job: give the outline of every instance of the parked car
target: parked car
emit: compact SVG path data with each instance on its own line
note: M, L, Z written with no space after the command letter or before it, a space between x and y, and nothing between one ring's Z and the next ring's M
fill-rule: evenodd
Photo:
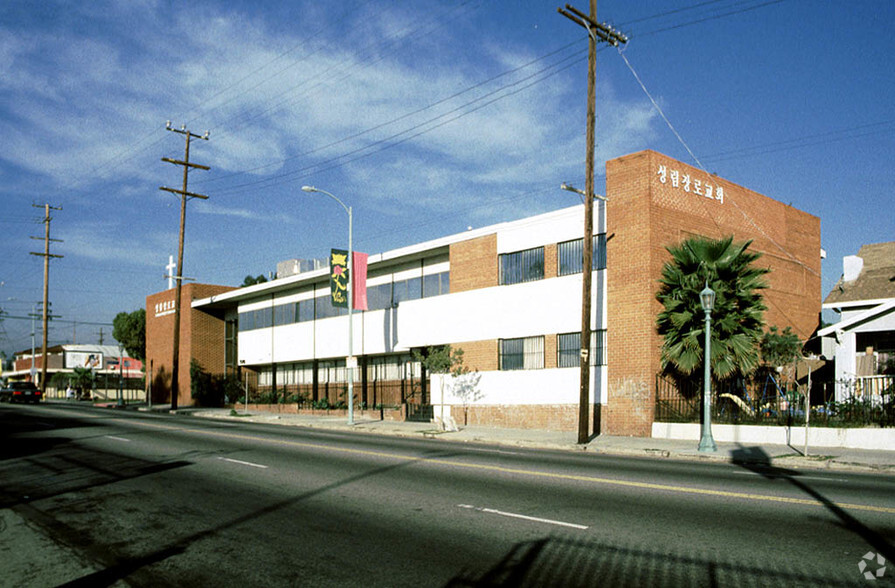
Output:
M26 402L35 403L40 402L43 395L42 391L32 382L10 382L6 387L0 390L0 401L9 402Z

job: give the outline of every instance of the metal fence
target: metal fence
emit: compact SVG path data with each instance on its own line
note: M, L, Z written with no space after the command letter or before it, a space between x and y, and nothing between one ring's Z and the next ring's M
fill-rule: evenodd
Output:
M812 381L810 395L810 422L818 426L842 427L895 426L895 375L885 375L856 379L848 382ZM740 380L712 385L712 419L713 423L740 424L784 425L805 422L805 386L783 386L771 375L765 375L748 380ZM656 379L655 422L701 422L702 382L676 381L660 374Z

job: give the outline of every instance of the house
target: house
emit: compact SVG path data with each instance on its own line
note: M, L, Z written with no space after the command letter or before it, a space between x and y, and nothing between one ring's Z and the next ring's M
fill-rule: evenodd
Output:
M878 397L883 390L892 385L895 357L895 241L863 245L856 255L843 257L843 274L823 303L823 309L838 312L841 320L818 331L818 336L823 338L824 355L835 359L835 393L837 401L842 401L854 395Z
M444 237L369 256L366 286L368 309L352 315L354 399L369 406L399 403L474 424L575 431L578 423L584 205L578 205ZM607 201L594 207L594 254L590 351L591 383L587 410L593 433L650 436L653 422L661 344L655 321L661 306L655 297L663 264L671 257L665 248L695 235L751 240L763 266L769 268L765 318L769 325L792 328L803 340L815 332L820 312L820 223L819 218L654 151L642 151L606 162ZM349 327L345 309L330 304L329 268L321 267L241 289L198 284L185 285L181 305L191 326L181 327L181 367L195 359L209 372L235 374L253 390L276 393L280 399L344 400ZM154 378L170 371L173 295L170 290L147 296L147 356ZM475 379L460 386L424 372L412 352L447 344L464 349L464 365L475 372ZM189 381L179 384L189 394Z

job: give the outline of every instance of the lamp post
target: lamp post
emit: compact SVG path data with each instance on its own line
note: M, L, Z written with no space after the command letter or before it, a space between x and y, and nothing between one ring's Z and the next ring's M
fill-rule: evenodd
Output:
M703 404L703 417L701 437L698 448L698 452L715 452L717 448L712 435L711 426L711 315L715 300L715 292L707 284L700 294L701 305L705 313L704 371Z
M353 354L353 289L352 285L353 279L352 241L353 221L352 208L344 204L339 198L327 191L310 186L301 186L304 192L324 194L337 202L346 212L348 216L348 258L347 262L348 274L347 294L348 322L348 355L346 359L348 406L348 425L354 425L353 402L353 391L354 369L356 360Z

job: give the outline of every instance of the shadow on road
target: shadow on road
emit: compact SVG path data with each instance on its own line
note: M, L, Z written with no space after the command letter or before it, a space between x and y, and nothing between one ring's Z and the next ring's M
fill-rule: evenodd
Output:
M138 557L120 558L110 561L112 556L107 556L103 562L106 568L63 585L69 588L108 586L122 580L138 585L155 585L158 580L143 568L185 552L192 544L217 535L228 530L274 513L280 512L309 499L359 481L408 467L434 457L446 458L461 454L439 450L430 455L406 460L398 463L372 469L295 496L282 500L220 524L174 540L152 552Z
M583 587L604 586L620 587L705 586L733 586L750 585L773 586L831 586L854 585L855 571L850 577L845 570L839 579L821 575L804 562L794 562L783 570L759 561L753 566L721 560L716 552L699 554L675 552L670 548L665 550L636 548L564 537L549 537L517 544L497 564L483 572L461 574L447 583L445 588L481 588L541 586Z
M858 520L841 507L810 486L806 481L799 479L800 472L774 466L770 457L759 447L747 447L743 446L732 452L733 463L772 480L783 480L791 484L821 504L839 520L839 525L862 538L878 553L882 555L889 561L895 561L895 547L881 535Z

